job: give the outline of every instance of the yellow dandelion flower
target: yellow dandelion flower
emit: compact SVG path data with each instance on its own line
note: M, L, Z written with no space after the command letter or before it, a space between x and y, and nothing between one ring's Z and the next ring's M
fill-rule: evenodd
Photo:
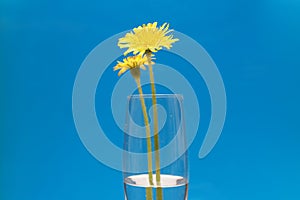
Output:
M119 76L126 72L127 70L131 70L132 74L134 71L135 75L137 73L139 73L139 69L141 68L145 70L145 68L144 64L148 63L147 62L147 58L143 56L139 55L135 55L137 56L131 56L123 59L123 62L117 61L118 63L113 69L115 70L113 71L120 70L117 75ZM137 68L138 72L136 70Z
M163 25L158 28L157 26L157 22L153 22L155 23L148 23L133 29L133 31L126 34L125 37L119 39L118 46L121 48L128 48L124 55L126 55L131 52L133 52L133 54L138 54L143 55L146 51L155 52L162 49L164 47L168 49L172 48L172 43L173 43L179 40L180 39L173 38L172 34L166 35L169 33L173 31L174 30L167 30L169 29L169 25L168 23L164 23Z

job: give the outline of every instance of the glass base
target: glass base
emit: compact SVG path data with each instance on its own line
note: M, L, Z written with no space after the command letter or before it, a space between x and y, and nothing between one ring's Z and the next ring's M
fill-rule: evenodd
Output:
M124 182L125 194L125 199L128 200L146 200L146 188L151 188L151 189L153 193L153 200L155 200L156 192L157 187L162 188L163 198L163 200L187 200L188 183L186 179L180 176L169 175L165 174L161 174L161 182L160 186L155 182L156 178L155 173L153 176L154 183L151 186L149 183L149 178L148 174L142 174L138 175L130 176L126 178L125 178Z

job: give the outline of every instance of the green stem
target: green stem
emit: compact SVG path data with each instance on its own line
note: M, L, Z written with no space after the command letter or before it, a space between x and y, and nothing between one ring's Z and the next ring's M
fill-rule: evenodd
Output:
M149 182L150 186L153 186L153 182L152 163L152 155L151 138L150 129L148 115L147 116L147 111L145 103L143 96L143 92L141 86L140 80L139 78L135 78L135 82L136 81L139 93L142 109L144 119L144 123L146 128L147 146L147 150L148 166L148 170ZM153 200L152 187L146 187L146 200Z
M147 58L149 71L150 75L150 79L152 96L153 113L154 125L154 144L155 156L155 160L156 172L155 170L157 187L156 198L158 200L162 200L163 198L162 188L160 187L161 183L160 163L159 145L158 126L158 119L156 95L156 91L155 87L154 76L152 66L151 51L148 51L146 54Z

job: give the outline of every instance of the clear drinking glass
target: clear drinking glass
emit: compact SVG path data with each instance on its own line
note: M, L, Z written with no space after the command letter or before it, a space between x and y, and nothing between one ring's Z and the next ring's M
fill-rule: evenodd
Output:
M140 95L133 95L128 97L127 111L124 138L123 170L125 197L126 200L186 200L188 195L188 160L186 148L186 144L185 127L183 109L183 96L175 94L160 94L156 95L156 104L158 128L158 137L155 138L154 127L154 118L153 113L155 109L152 105L152 95L142 95L147 111L147 116L149 120L149 125L151 137L147 138L144 113Z

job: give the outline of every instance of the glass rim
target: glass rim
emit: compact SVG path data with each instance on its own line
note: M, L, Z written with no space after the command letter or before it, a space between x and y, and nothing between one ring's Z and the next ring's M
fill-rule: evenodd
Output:
M183 100L183 95L181 94L169 94L165 93L167 94L155 94L155 95L157 99L162 98L174 98L176 97L178 99ZM133 95L129 95L128 94L127 99L131 99L140 98L140 94L131 94ZM152 98L152 94L143 94L142 96L145 98Z

